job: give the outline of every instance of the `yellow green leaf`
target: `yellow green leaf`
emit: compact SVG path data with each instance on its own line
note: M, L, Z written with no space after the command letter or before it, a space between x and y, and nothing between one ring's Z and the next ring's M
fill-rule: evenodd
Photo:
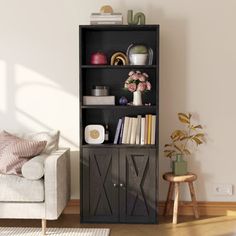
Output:
M171 147L173 145L169 144L165 144L164 147Z
M189 116L187 114L183 113L178 113L178 116L181 116L187 119L189 119Z
M182 141L190 138L188 137L184 136L186 137L181 137L180 140Z
M165 153L171 152L173 150L164 150Z
M178 140L186 135L184 132L185 131L177 130L175 131L171 134L171 139L174 141L178 141Z
M181 122L186 124L190 124L189 118L186 114L182 113L178 113L178 117Z
M199 133L194 136L200 138L204 137L204 133Z
M171 157L174 152L175 154L175 151L173 149L172 151L168 150L171 151L165 154L167 158L168 157Z
M182 153L182 150L176 145L174 145L175 148Z
M192 140L194 140L197 145L199 145L203 143L199 138L195 137L193 137Z
M196 129L202 129L204 128L200 125L198 125L193 127Z
M171 135L171 139L177 141L179 138L179 134L178 130L175 130Z
M170 158L172 154L170 152L168 155L165 156Z
M188 149L184 149L183 152L187 155L191 155L190 151Z

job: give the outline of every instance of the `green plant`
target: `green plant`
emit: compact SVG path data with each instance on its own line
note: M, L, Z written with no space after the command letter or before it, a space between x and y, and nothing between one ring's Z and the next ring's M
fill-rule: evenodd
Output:
M187 156L191 155L191 152L192 144L199 145L201 145L204 141L204 133L200 131L203 129L201 125L200 124L196 125L195 126L192 122L192 114L190 113L178 113L178 118L181 123L184 124L185 128L180 130L180 129L176 130L172 133L170 137L171 139L171 143L167 144L165 144L165 148L164 152L166 156L170 158L175 155L178 154L186 155Z

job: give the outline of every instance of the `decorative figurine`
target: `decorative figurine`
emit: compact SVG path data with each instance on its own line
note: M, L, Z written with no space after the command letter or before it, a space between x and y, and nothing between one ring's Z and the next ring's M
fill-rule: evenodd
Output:
M106 53L100 52L94 52L96 53L92 53L90 60L90 63L93 65L106 65L107 63L107 58L105 54Z
M100 13L103 14L105 13L106 15L107 13L112 14L113 12L113 10L111 6L109 5L105 5L100 8Z
M126 55L122 52L116 52L112 55L110 64L113 65L127 65L128 63L128 59Z
M153 52L152 48L146 46L142 44L130 44L128 48L126 53L129 60L129 63L132 65L152 65L153 59Z
M124 106L127 105L128 101L126 97L122 96L119 100L119 104Z
M140 24L141 25L145 25L145 17L144 13L140 12L136 13L133 17L133 10L128 10L127 21L129 25L136 25Z

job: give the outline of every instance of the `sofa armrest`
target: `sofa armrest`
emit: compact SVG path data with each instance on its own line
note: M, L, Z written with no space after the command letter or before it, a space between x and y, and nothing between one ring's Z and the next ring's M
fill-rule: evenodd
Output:
M44 163L45 173L44 177L45 181L45 213L46 219L57 219L67 204L70 197L70 149L59 149L52 153L46 158Z

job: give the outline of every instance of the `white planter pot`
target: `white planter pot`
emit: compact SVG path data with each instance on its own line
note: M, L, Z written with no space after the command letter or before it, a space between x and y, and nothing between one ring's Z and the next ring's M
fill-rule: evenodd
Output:
M146 65L147 63L148 54L132 54L130 57L130 61L131 65Z

